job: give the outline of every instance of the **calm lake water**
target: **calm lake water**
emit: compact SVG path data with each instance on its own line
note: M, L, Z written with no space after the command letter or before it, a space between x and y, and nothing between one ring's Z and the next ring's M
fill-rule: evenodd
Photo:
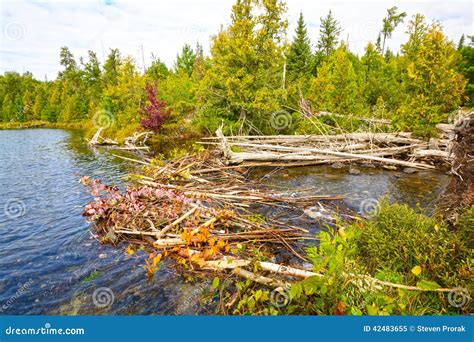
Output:
M92 199L78 180L83 175L100 178L105 182L124 186L123 177L131 170L130 165L106 150L92 150L88 148L81 131L36 129L0 131L0 314L187 314L206 313L198 302L200 294L208 289L208 284L190 284L166 265L159 270L152 281L147 281L143 266L145 255L139 251L130 257L124 253L125 246L100 245L91 235L90 227L82 216L83 206ZM411 174L360 167L361 175L349 175L347 169L335 170L327 166L275 171L270 175L265 171L257 171L252 176L277 189L290 192L298 188L310 189L311 194L345 195L344 204L358 211L365 200L368 206L382 196L387 195L391 199L430 209L449 179L444 173L426 172ZM319 230L320 222L313 225Z

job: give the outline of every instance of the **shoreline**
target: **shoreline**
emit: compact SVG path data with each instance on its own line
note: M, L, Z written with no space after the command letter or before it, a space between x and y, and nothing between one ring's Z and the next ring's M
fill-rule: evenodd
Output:
M16 122L0 123L0 130L7 130L26 129L39 128L60 129L81 129L85 130L88 128L86 122L64 123L54 123L46 121L29 121L27 122Z

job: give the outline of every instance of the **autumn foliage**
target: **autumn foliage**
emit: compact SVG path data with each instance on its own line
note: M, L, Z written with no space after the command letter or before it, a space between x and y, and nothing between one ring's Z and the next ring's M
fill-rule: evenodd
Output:
M148 100L148 104L140 109L140 113L143 117L140 124L144 129L151 130L155 132L159 131L166 120L171 114L171 110L167 106L166 101L158 100L156 96L156 88L152 85L147 85L146 89Z

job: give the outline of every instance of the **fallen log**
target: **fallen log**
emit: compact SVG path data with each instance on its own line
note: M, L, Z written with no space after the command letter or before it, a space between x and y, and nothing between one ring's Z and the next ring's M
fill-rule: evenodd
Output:
M412 155L416 158L422 158L431 157L442 158L448 160L453 159L450 156L449 152L440 150L415 150Z
M357 117L345 115L334 113L322 111L319 112L314 115L319 116L331 116L345 118L349 118L366 122L371 123L376 123L388 125L391 125L391 121L386 119L369 118L363 117Z
M88 141L89 146L104 145L118 145L120 144L116 141L108 138L101 137L101 132L102 132L104 128L102 127L100 127L96 132L92 138Z
M382 286L407 290L413 291L430 292L451 292L457 289L453 288L423 288L416 286L407 285L380 280L371 276L363 274L358 274L348 273L344 275L354 283L360 287L379 288ZM255 261L256 263L262 270L272 272L276 274L294 277L307 278L312 276L323 277L323 274L301 269L268 262ZM254 264L249 260L236 259L228 258L222 258L224 259L213 261L208 261L204 262L203 267L204 269L223 270L227 269L242 270L242 268ZM247 278L248 274L244 272L243 275L240 271L233 273L266 285L266 283L255 280L251 277ZM266 278L265 282L273 278Z
M400 132L396 133L354 133L330 135L287 135L265 136L232 136L226 137L230 142L236 140L240 141L251 140L262 142L279 143L299 143L320 142L324 143L328 141L354 141L363 142L372 141L380 143L407 144L414 144L423 143L424 141L420 139L413 138L411 133L407 132ZM220 138L216 136L217 137L206 137L202 140L220 140Z
M409 162L405 161L369 155L356 154L329 150L325 149L307 148L300 148L276 145L258 144L242 143L238 145L242 146L264 148L293 152L299 152L296 154L278 155L274 153L262 152L233 152L228 141L222 132L221 126L216 132L216 134L220 139L220 145L225 157L229 160L231 164L239 164L246 160L257 161L267 161L290 160L308 160L321 159L320 157L304 155L303 152L347 158L355 159L368 160L389 164L399 165L423 169L433 169L435 166L419 163Z

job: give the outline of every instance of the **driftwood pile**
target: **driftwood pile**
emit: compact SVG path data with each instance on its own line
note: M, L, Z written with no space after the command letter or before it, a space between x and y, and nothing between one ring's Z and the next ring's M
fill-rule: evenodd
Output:
M370 162L385 165L394 165L422 169L432 169L439 163L449 164L452 160L450 152L452 143L451 136L426 141L413 137L411 133L402 132L398 133L357 133L330 135L288 135L266 136L224 136L220 127L216 133L216 137L206 138L198 144L218 146L223 153L229 164L244 164L251 161L254 165L281 166L302 166L307 165L330 164L338 162ZM454 129L454 125L445 125L441 127L447 134Z
M287 288L294 279L323 275L304 268L301 263L276 264L273 259L283 252L306 262L301 242L315 240L312 234L306 229L272 219L259 214L257 207L268 206L291 211L296 209L305 212L308 207L324 207L334 210L341 197L332 195L322 196L308 195L307 191L312 189L289 190L278 193L249 178L248 169L255 166L289 166L312 165L339 162L356 162L360 161L425 169L434 168L437 162L450 163L452 141L454 126L443 126L446 136L436 140L424 141L413 137L408 133L357 133L328 136L249 136L225 137L219 128L216 136L201 143L217 146L219 148L179 158L166 163L136 160L144 165L143 174L133 175L136 183L125 191L103 184L99 181L83 177L82 182L90 188L95 200L86 206L84 216L95 223L101 242L116 244L123 242L129 243L127 252L134 253L135 246L141 245L151 252L145 264L150 277L155 272L161 259L167 257L176 260L177 264L197 272L212 271L242 277L267 286ZM346 274L347 280L368 288L392 287L420 291L425 290L417 287L381 281L368 275ZM432 291L447 292L453 289L437 289ZM357 219L353 213L346 213L351 219Z
M329 208L341 198L337 196L309 196L304 190L278 193L269 190L247 177L247 168L239 166L226 166L218 151L206 151L199 155L189 155L161 165L140 161L144 166L144 174L134 175L138 185L131 187L124 192L115 187L104 185L98 180L82 177L81 182L89 187L95 200L86 206L84 216L95 223L97 235L103 243L128 243L127 253L134 253L136 246L141 245L151 252L146 262L147 274L152 277L162 259L171 258L186 269L203 274L210 271L242 278L270 287L287 288L297 279L324 275L305 268L294 260L307 261L304 255L301 242L317 240L308 230L262 216L255 210L255 206L273 206L290 211L298 208L304 212L308 206L323 206ZM346 274L347 280L368 290L389 287L420 291L428 291L418 287L382 281L368 275ZM276 264L273 259L285 252L294 257L292 263ZM447 292L453 289L436 289L437 292Z
M102 127L98 129L94 135L88 142L89 146L106 145L119 145L119 143L117 141L107 138L101 136L101 134L104 128Z
M455 224L460 212L474 204L474 112L471 115L458 122L453 131L448 131L453 142L452 151L453 159L451 171L454 176L451 180L445 192L438 201L438 209L443 215L448 222Z
M236 275L269 285L286 283L278 277L293 275L297 273L306 274L307 270L270 263L275 256L284 253L298 265L296 260L305 261L302 242L317 239L308 230L269 218L258 213L257 206L267 206L304 212L305 208L315 206L329 208L334 208L342 197L329 195L325 196L308 195L306 190L276 193L249 179L245 169L224 165L218 151L205 151L199 155L186 156L162 165L145 163L144 174L134 175L138 185L131 187L124 192L87 177L81 179L82 183L89 187L95 200L86 206L84 216L95 223L97 234L102 242L115 244L127 242L133 245L142 245L152 251L147 266L150 274L157 257L168 256L194 270L216 270L220 272L231 269ZM264 275L252 272L256 250L260 254L261 269ZM269 270L276 274L276 278L267 277ZM224 265L230 260L237 260L234 264Z
M120 146L119 142L112 139L108 138L102 136L103 127L100 127L96 132L92 138L88 141L88 145L92 147L97 146L104 146L113 147L114 149L135 151L142 150L148 151L149 147L145 144L149 138L154 132L137 132L132 136L128 137L124 139L124 146Z

